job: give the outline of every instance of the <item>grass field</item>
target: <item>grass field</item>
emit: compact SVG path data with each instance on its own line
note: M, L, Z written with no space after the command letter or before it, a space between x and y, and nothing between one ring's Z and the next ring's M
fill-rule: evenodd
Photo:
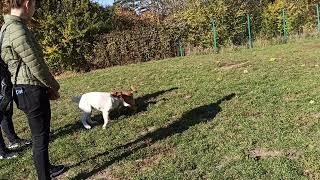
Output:
M246 49L235 52L198 56L193 56L104 69L60 80L62 99L52 103L52 129L53 133L50 149L51 161L56 164L65 164L69 166L69 170L57 179L200 179L316 179L320 178L320 65L320 40L305 40L300 42L257 49ZM138 108L137 113L114 114L113 119L104 131L102 127L102 116L96 111L93 118L96 122L91 130L85 130L79 121L81 113L70 98L88 91L110 91L114 89L127 89L132 85L138 86L136 97ZM35 179L36 176L32 161L31 147L20 149L20 158L12 160L0 161L0 179ZM14 119L18 134L27 139L30 135L25 116L16 109Z

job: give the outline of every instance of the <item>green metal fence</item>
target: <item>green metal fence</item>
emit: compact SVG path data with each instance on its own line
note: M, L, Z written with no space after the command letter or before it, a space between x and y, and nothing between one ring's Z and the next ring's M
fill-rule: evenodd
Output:
M280 11L280 14L282 18L282 27L280 35L280 38L277 37L276 43L279 44L288 42L287 20L287 14L285 9L282 9L281 13ZM217 30L219 26L215 20L215 19L213 16L211 20L212 34L212 49L216 52L218 51L219 45L217 39L219 35ZM254 32L252 30L252 18L249 13L247 16L247 27L246 32L247 30L247 36L248 40L247 45L248 48L253 48L253 43L254 41L253 36ZM320 34L320 11L318 3L316 6L317 29L317 33L318 31ZM183 48L181 42L179 42L179 54L180 56L184 55L183 50Z

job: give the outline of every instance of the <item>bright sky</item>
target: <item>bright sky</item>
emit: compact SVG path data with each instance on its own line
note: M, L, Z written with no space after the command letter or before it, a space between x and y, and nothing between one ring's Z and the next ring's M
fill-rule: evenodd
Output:
M114 1L115 0L92 0L95 1L103 5L112 5Z

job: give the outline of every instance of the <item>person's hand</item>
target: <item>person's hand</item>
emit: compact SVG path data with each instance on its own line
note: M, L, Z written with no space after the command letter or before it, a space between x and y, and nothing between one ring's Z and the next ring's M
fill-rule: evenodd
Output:
M60 96L59 92L56 91L50 88L48 90L48 96L50 100L56 100L60 98Z

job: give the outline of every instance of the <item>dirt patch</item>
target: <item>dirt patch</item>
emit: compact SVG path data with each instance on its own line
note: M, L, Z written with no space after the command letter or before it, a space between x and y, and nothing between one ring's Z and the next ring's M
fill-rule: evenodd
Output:
M148 167L158 164L159 164L160 160L161 160L162 156L163 155L160 154L150 157L147 158L142 160L138 160L136 161L137 165L136 163L138 169L143 170L144 170Z
M262 117L263 114L260 112L253 110L249 111L247 111L242 114L246 117Z
M142 170L142 171L148 168L149 167L159 164L161 160L164 156L169 156L175 153L175 147L172 145L153 145L152 148L152 154L147 157L143 159L140 159L135 161L135 165L139 171Z
M315 113L310 115L312 116L310 117L318 119L320 118L320 113Z
M284 95L283 98L284 101L287 102L293 102L297 100L297 97L294 95Z
M309 179L313 179L316 180L320 179L320 174L318 173L313 172L312 170L304 170L303 175L309 177Z
M320 113L313 113L311 114L298 116L296 120L295 118L295 121L298 127L305 130L308 130L315 125L319 123L320 115Z
M249 152L252 157L260 159L264 159L270 157L275 157L282 156L283 154L283 152L281 151L271 150L263 149L258 149L260 148L252 150Z
M225 157L220 161L218 166L216 166L216 169L220 170L225 167L229 164L235 161L238 161L242 159L239 157L229 157L227 156Z
M219 65L220 69L224 70L237 69L235 68L245 67L249 66L249 62L235 63L230 62L232 63L220 63L222 62L218 63L218 67Z
M314 44L310 45L306 45L304 48L304 50L310 50L308 51L315 50L319 50L320 48L320 44Z
M296 150L285 150L287 151L279 150L270 150L262 148L257 148L249 151L249 156L252 157L257 160L270 158L275 157L286 157L293 160L298 159L302 154L303 153Z
M147 127L139 134L142 136L146 135L146 134L154 132L157 128L154 126L150 126L152 127Z
M81 73L78 73L70 71L67 71L61 74L55 74L55 79L60 80L72 77L75 77L81 75Z
M52 180L62 180L69 179L67 177L67 173L69 172L64 172L64 173L55 178L52 178Z
M117 180L120 178L117 178L114 176L113 175L111 172L111 170L107 169L104 170L100 172L96 175L88 179L89 180Z

